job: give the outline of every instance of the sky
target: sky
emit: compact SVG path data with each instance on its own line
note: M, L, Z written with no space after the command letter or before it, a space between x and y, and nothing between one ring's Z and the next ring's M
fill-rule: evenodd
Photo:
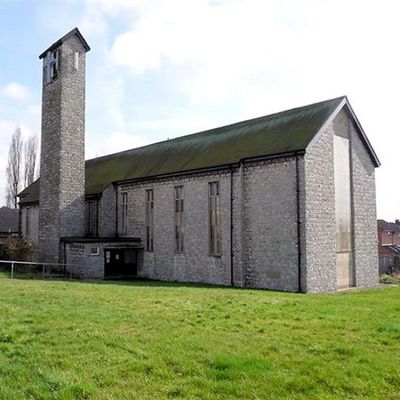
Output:
M339 0L176 0L90 1L0 1L0 206L5 202L5 172L9 143L16 126L20 126L24 137L35 134L40 138L41 92L42 65L37 56L74 27L78 27L92 49L87 55L86 130L86 155L87 159L287 109L344 95L348 98L382 164L376 171L378 217L388 220L400 219L400 193L399 174L400 138L397 117L400 111L400 53L399 49L400 27L398 20L400 5L399 1Z

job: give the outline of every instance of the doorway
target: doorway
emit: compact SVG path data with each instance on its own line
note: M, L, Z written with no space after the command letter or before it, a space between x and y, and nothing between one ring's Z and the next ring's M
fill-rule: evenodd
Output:
M137 253L136 249L122 248L108 248L104 249L105 264L104 262L105 267L104 272L105 279L124 279L133 278L137 277Z

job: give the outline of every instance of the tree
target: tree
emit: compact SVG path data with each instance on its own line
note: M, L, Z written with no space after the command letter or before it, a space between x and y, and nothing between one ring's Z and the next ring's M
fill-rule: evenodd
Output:
M17 195L19 191L20 185L21 171L22 157L23 145L21 133L21 129L17 127L12 137L8 157L8 163L6 172L7 178L7 191L6 198L7 206L17 208L18 203L17 199Z
M31 135L24 145L24 186L25 188L33 182L35 178L35 172L37 156L37 139L35 135Z
M32 258L36 251L36 247L32 241L28 239L24 238L12 237L8 237L4 245L5 258L9 260L30 261L32 260Z

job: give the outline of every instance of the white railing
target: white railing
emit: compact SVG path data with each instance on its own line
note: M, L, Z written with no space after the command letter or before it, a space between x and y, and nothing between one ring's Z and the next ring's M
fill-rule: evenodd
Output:
M26 261L4 260L0 260L0 264L10 264L11 266L10 274L10 278L13 279L16 271L16 266L19 265L33 265L42 266L41 271L42 278L45 279L46 275L46 267L63 267L63 272L64 277L65 277L69 275L70 280L72 277L72 272L67 273L67 267L69 266L74 267L72 266L76 267L76 265L69 264L51 263L43 263Z

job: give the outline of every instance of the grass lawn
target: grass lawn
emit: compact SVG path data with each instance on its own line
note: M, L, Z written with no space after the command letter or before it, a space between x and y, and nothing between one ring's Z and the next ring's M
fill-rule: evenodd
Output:
M0 399L166 399L171 398L202 399L400 399L400 287L331 295L314 296L262 291L158 283L66 282L8 279L3 276L0 280Z

